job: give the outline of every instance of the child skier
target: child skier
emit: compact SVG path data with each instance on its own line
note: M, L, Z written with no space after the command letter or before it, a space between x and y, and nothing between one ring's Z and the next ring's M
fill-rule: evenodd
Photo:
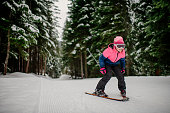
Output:
M100 71L104 76L103 77L98 83L95 90L94 94L98 95L99 96L103 96L108 97L108 95L104 92L105 88L105 87L107 83L110 79L112 77L113 73L113 71L118 80L118 89L119 89L122 96L124 99L126 96L126 85L124 79L125 67L125 49L124 51L125 45L123 39L121 36L116 36L115 40L114 38L114 43L109 44L107 50L106 48L100 57L99 57Z

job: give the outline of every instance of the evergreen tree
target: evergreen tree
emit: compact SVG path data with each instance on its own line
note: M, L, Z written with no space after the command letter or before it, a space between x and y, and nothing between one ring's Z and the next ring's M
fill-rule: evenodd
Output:
M1 16L0 21L1 21L0 28L0 43L1 48L3 48L1 52L2 55L0 59L1 65L1 69L0 71L3 71L3 66L4 68L5 75L7 71L7 64L9 64L8 67L8 71L13 72L13 71L32 72L37 73L38 70L38 74L44 70L46 65L46 60L44 59L51 58L49 59L54 58L55 59L60 56L59 53L59 44L57 40L58 36L58 32L55 27L58 27L58 17L55 15L59 13L58 12L57 6L53 6L55 1L51 0L24 0L20 1L12 0L3 0L5 1L1 1L1 8L0 12ZM58 60L56 60L56 62L52 65L57 65L58 67ZM5 14L3 10L7 11L5 12ZM7 47L6 45L8 45L8 49ZM7 56L6 58L3 56ZM57 69L59 68L54 67ZM5 60L5 65L4 63Z
M135 19L133 27L133 30L131 34L131 38L128 39L129 42L134 43L133 50L131 53L131 57L133 61L134 64L132 68L137 73L135 74L148 75L160 75L160 70L163 75L164 75L168 73L169 67L169 58L167 58L169 51L168 47L169 47L167 42L168 38L167 37L169 33L169 25L168 27L169 21L170 21L168 17L169 13L169 1L163 0L159 1L153 0L155 1L149 0L151 1L144 0L142 0L138 3L132 4L132 8L135 12Z

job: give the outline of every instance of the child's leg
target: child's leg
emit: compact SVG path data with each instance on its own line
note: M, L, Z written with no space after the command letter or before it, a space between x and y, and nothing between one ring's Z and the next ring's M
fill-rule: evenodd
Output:
M119 66L114 66L113 69L114 72L116 77L117 77L118 81L118 88L120 91L125 90L126 90L126 84L124 78L124 76L121 72L121 70Z
M105 87L108 81L109 81L113 74L112 72L112 68L110 66L106 66L106 73L103 77L98 83L96 87L97 90L101 90L104 91L105 89Z

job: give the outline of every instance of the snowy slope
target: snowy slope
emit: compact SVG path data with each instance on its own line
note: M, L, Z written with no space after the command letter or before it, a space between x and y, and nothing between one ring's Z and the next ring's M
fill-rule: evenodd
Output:
M61 79L49 79L42 77L37 76L30 74L16 73L11 74L4 77L0 76L0 113L170 113L170 96L169 98L170 90L170 77L126 77L127 90L127 94L130 98L130 101L126 102L118 102L113 100L109 100L88 95L84 94L85 91L92 92L100 78L99 78L72 80L69 79L65 80L63 78L67 78L66 75ZM106 87L106 92L110 97L121 98L118 91L117 86L117 80L114 76L109 82Z

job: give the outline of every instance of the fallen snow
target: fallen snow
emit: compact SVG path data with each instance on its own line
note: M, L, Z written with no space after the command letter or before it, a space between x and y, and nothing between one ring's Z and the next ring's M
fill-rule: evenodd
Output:
M170 113L170 95L169 97L170 92L169 87L170 89L170 76L164 77L126 77L127 90L127 94L131 101L123 102L118 102L113 100L109 100L84 94L87 90L89 92L93 92L96 85L100 78L83 79L73 80L67 78L70 76L64 75L62 79L49 79L44 77L36 76L33 74L15 73L10 74L5 76L0 75L0 113ZM121 98L119 92L117 88L117 78L113 77L109 82L106 87L106 92L110 97Z
M70 75L66 75L64 74L60 76L59 79L62 80L68 80L72 79Z

